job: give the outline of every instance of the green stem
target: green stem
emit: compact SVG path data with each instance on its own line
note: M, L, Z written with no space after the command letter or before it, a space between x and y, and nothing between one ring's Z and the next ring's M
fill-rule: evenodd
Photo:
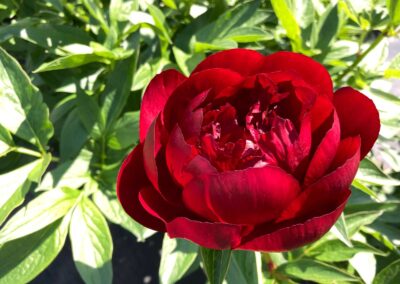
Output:
M43 154L39 152L27 148L21 147L14 147L13 146L12 151L23 154L35 157L42 158L43 156ZM51 160L53 162L59 162L59 158L57 157L52 157Z
M340 75L336 78L336 82L339 82L356 67L372 50L384 39L390 29L390 26L388 26L372 43L364 52L359 55L353 63L348 68L343 71L341 75Z
M210 284L221 284L224 280L228 270L230 263L231 256L232 252L231 250L217 250L200 247L200 253L203 263L203 267L208 279Z

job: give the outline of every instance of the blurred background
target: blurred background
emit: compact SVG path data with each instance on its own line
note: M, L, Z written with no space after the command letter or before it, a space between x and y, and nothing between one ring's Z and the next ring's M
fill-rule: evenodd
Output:
M262 276L250 276L235 259L227 275L227 283L253 283L254 279L266 283L334 283L338 281L370 283L400 283L400 218L400 153L399 149L400 123L400 1L394 0L262 0L245 1L225 0L165 0L161 1L121 0L0 0L0 211L0 283L205 283L206 279L201 269L196 246L188 242L172 240L141 226L126 215L116 199L115 190L116 175L123 159L137 143L140 102L144 89L155 74L172 67L187 75L206 56L220 50L246 46L267 55L280 50L290 50L310 56L324 65L331 74L336 88L348 85L360 90L374 100L380 112L382 127L379 139L373 150L362 163L353 185L353 194L344 214L329 234L316 243L291 252L262 254Z

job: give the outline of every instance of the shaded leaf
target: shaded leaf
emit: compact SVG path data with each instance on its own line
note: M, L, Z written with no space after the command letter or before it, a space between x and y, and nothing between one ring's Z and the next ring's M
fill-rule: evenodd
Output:
M230 250L218 250L208 249L200 246L200 254L202 258L203 268L206 274L210 284L220 284L224 281L230 262L232 251Z

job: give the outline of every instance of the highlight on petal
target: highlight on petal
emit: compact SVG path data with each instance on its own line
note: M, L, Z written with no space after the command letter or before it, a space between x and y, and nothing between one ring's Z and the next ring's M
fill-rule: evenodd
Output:
M344 87L335 92L333 101L340 120L341 130L341 137L344 138L351 136L355 136L359 135L361 138L361 148L360 159L363 159L373 146L379 134L380 126L379 114L372 100L361 93L349 87Z
M332 98L333 92L333 84L330 75L323 65L312 59L304 55L292 52L281 51L264 57L262 65L260 63L259 73L265 73L279 71L293 71L317 91L319 95L325 96L328 98Z
M214 175L203 175L209 201L214 211L222 221L235 224L256 224L266 222L276 218L285 207L297 196L300 191L299 185L296 179L278 167L265 166L261 168L249 168L245 170L239 170L221 173Z
M139 201L139 192L152 186L146 176L143 165L143 145L139 144L127 157L124 161L119 172L117 182L117 195L120 202L125 211L134 219L143 225L154 230L161 231L166 231L164 222L148 212Z
M172 93L186 78L186 77L174 69L170 69L162 72L154 77L150 82L148 86L145 91L142 101L140 115L140 140L142 143L144 139L151 124L164 107L167 100Z
M214 54L209 56L198 65L194 70L192 74L205 70L215 68L222 68L231 70L246 76L254 74L259 67L263 60L264 56L258 52L253 50L237 48L218 52Z
M190 240L206 248L223 250L224 249L230 249L236 246L240 243L241 234L242 230L242 226L238 225L219 223L214 223L197 221L184 217L178 217L167 224L167 233L172 238L182 238Z

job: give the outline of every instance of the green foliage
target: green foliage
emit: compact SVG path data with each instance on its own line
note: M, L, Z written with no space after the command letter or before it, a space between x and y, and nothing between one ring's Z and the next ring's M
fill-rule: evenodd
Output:
M0 283L26 283L32 280L54 260L61 250L69 233L76 267L85 283L112 283L112 258L113 244L108 222L119 225L141 242L155 233L134 221L125 213L117 199L115 191L116 176L123 159L137 143L141 95L152 77L167 68L176 68L188 76L197 63L213 52L236 47L247 47L267 54L281 50L290 50L309 55L326 66L332 76L336 88L347 85L360 89L374 101L380 113L382 127L377 145L362 163L352 186L353 194L343 214L329 233L320 240L303 248L283 253L226 252L201 249L202 261L199 256L198 247L188 241L164 238L159 277L161 283L174 283L200 267L204 268L213 283L263 283L336 282L399 283L400 207L400 162L399 158L400 122L400 98L392 92L390 79L400 78L400 56L388 60L388 37L398 37L400 29L400 2L396 0L379 1L321 0L178 1L172 0L138 1L125 0L25 1L4 0L0 6Z

